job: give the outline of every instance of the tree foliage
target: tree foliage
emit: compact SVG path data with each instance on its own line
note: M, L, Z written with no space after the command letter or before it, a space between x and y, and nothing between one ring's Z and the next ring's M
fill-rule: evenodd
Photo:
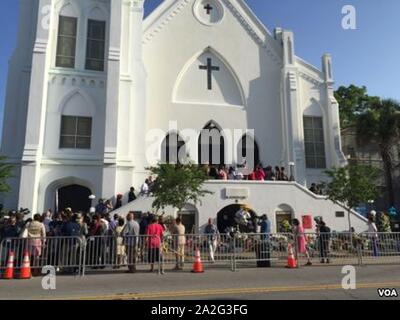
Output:
M12 177L13 167L14 166L6 162L7 157L1 156L0 157L0 193L7 193L11 191L11 189L8 183L8 179Z
M158 166L149 168L149 169L156 178L152 191L155 198L153 206L157 211L168 206L171 206L180 210L188 203L196 204L201 198L207 194L212 194L209 191L202 189L203 184L208 178L203 169L197 165L191 163L187 164L159 164Z
M349 87L342 86L338 88L335 92L335 97L339 104L340 117L341 127L343 129L354 125L356 121L358 115L366 111L370 106L373 102L378 100L378 98L367 95L367 89L365 86L361 87L358 87L354 85L350 85Z
M385 182L387 189L389 198L390 206L394 206L394 199L393 178L392 174L393 166L393 147L398 144L400 137L400 104L396 101L388 99L384 100L377 99L370 104L370 107L361 114L357 116L356 123L356 132L358 142L364 144L368 143L377 145L381 159L382 158L385 175Z
M330 200L345 204L349 210L353 209L362 203L367 203L372 200L376 200L380 194L375 182L379 174L378 169L374 167L361 165L349 165L345 167L336 168L326 171L326 173L330 179L330 182L324 184L324 191Z

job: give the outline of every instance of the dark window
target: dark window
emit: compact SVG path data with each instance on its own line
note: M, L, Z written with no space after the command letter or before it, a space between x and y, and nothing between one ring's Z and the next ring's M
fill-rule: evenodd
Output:
M306 164L307 168L316 169L322 169L326 168L325 144L324 139L323 121L322 117L304 117L304 138L305 146Z
M86 57L86 70L104 71L105 42L106 23L103 21L92 20L88 20L87 44Z
M58 41L57 46L56 65L57 67L74 68L75 66L76 39L77 33L77 18L60 16L59 20Z
M345 217L345 213L343 212L336 212L335 215L336 213L336 218L344 218Z
M181 163L181 164L186 162L187 158L185 143L178 134L173 133L167 135L162 144L162 163L167 164L176 164Z
M60 141L60 148L81 149L91 149L92 122L92 118L86 117L62 116L61 130Z
M225 164L225 143L220 129L211 121L201 132L198 143L198 163L201 164L217 165L221 165Z

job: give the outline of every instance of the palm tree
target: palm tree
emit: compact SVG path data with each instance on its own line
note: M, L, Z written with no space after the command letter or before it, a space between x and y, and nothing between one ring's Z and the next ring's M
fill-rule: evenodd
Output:
M378 148L380 156L383 162L383 166L389 202L392 207L394 204L394 196L392 170L393 168L392 152L393 148L398 142L400 138L400 103L391 99L376 99L371 101L371 105L366 111L357 116L356 125L357 138L360 143L367 142L376 144Z

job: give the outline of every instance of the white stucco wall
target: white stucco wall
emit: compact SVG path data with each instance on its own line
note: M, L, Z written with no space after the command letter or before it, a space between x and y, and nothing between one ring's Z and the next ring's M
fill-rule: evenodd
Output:
M248 193L249 197L242 199L238 199L238 204L246 204L256 212L259 216L267 214L272 224L272 230L276 233L276 217L275 213L283 206L292 208L293 212L293 218L301 219L303 215L310 215L314 217L321 216L330 228L334 231L348 231L349 227L348 216L345 208L334 203L321 196L317 196L298 184L285 182L255 182L251 181L245 182L208 181L203 188L214 193L210 195L206 195L196 207L198 211L198 217L196 217L197 227L201 228L206 225L209 218L216 218L218 212L227 206L236 203L236 199L227 199L225 196L225 190L231 188L239 189L244 193ZM153 212L151 206L154 199L145 197L131 203L114 212L126 215L129 211L146 212ZM356 232L361 232L367 229L367 220L353 211L351 215L351 225L355 228ZM168 215L176 215L176 209L166 208L165 213ZM345 212L345 216L340 218L335 217L335 212ZM315 229L306 231L313 232Z

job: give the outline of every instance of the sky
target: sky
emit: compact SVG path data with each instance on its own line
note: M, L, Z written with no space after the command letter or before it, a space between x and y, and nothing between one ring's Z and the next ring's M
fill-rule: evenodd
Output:
M297 55L321 69L321 56L325 53L331 53L333 60L333 70L336 86L354 84L360 86L365 85L368 89L369 94L400 100L400 82L398 78L400 71L400 21L399 17L400 9L400 0L394 0L263 0L246 0L251 9L272 33L276 26L294 31L295 37L295 50ZM0 0L0 30L2 30L0 42L0 127L2 122L8 65L8 61L15 46L18 20L18 0ZM342 20L344 16L341 9L346 5L351 5L355 8L356 18L356 30L345 30L342 26ZM146 0L146 15L159 5L163 0Z

